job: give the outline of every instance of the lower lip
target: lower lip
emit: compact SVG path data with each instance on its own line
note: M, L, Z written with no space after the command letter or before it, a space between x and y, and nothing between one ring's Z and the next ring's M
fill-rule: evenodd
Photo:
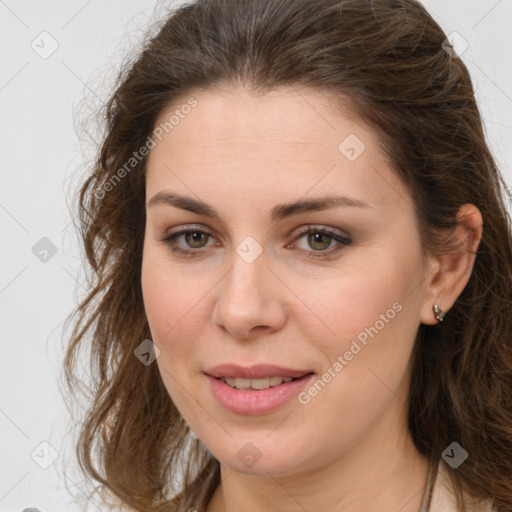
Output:
M244 415L256 415L270 412L280 407L289 401L299 393L312 379L315 375L311 373L304 376L299 379L263 390L240 390L233 388L219 379L206 375L210 381L213 394L222 407L234 413Z

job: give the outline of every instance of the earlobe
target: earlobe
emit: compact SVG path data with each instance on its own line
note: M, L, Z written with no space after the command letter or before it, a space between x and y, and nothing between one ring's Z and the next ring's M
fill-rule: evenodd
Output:
M428 284L421 316L421 323L428 325L434 325L443 321L445 317L467 284L471 276L482 234L483 223L481 214L478 208L472 204L464 204L459 209L457 216L457 225L449 237L449 246L435 258L439 265L437 270L431 274Z
M442 312L443 320L446 313L446 309L441 307L439 298L440 288L440 276L442 276L442 262L440 256L433 256L431 262L431 266L425 279L426 285L422 308L420 318L420 323L427 325L435 325L439 321L436 317L436 304L439 311Z
M433 310L434 308L434 314L437 321L442 322L444 319L446 312L441 309L437 304L438 303L434 303Z

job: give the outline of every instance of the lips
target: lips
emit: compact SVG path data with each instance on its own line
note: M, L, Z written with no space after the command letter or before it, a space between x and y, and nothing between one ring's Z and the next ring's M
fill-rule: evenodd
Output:
M203 371L208 375L215 378L220 378L224 377L231 378L260 379L277 376L282 377L300 378L309 373L314 373L311 369L295 369L269 364L260 364L247 367L233 364L221 364Z
M281 373L303 373L305 376L265 389L234 389L220 378L216 378L210 375L204 375L209 385L210 392L220 406L231 413L251 416L271 413L292 402L315 378L315 374L311 372L307 373L303 370L293 370L280 367L273 367L273 371L277 371ZM264 366L248 368L238 367L234 368L238 373L242 370L257 370L256 374L262 371L269 372L269 366ZM213 373L219 373L219 367L207 370Z

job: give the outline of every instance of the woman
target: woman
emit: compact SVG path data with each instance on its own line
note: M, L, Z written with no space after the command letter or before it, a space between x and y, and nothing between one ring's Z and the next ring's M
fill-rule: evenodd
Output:
M85 250L95 278L93 289L79 307L64 366L66 382L73 392L84 387L76 367L77 353L90 342L95 379L90 388L91 405L80 432L78 454L83 471L101 483L105 501L115 501L126 510L233 512L237 510L429 511L511 511L512 502L512 235L504 197L505 186L486 143L468 70L447 43L442 30L416 0L282 0L201 0L175 10L124 73L107 109L108 129L95 167L80 191L80 215Z

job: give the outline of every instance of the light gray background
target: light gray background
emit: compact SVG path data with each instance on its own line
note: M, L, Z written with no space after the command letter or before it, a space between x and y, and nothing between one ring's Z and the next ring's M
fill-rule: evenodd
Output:
M73 467L64 466L65 454L72 454L70 426L56 383L62 360L61 342L63 321L84 289L79 248L70 215L71 199L69 194L85 175L84 160L91 157L91 146L80 144L74 130L74 112L90 112L107 97L117 68L127 49L133 48L166 3L159 0L155 16L155 0L108 0L36 1L0 0L0 147L2 185L0 191L1 252L0 283L1 344L0 431L0 512L20 511L26 507L37 507L44 512L72 512L80 510L65 488L80 496L83 483ZM512 1L427 0L423 3L447 33L457 32L470 44L462 56L472 75L492 150L509 186L512 180L512 72L510 53L512 49ZM41 262L31 250L44 236L56 246L57 253L46 262ZM50 452L44 442L49 443L60 457L45 470L36 461L49 462ZM57 51L43 59L30 45L35 45L40 53L51 50L52 40L42 31L47 31L58 44ZM89 503L90 511L99 509L94 503Z

